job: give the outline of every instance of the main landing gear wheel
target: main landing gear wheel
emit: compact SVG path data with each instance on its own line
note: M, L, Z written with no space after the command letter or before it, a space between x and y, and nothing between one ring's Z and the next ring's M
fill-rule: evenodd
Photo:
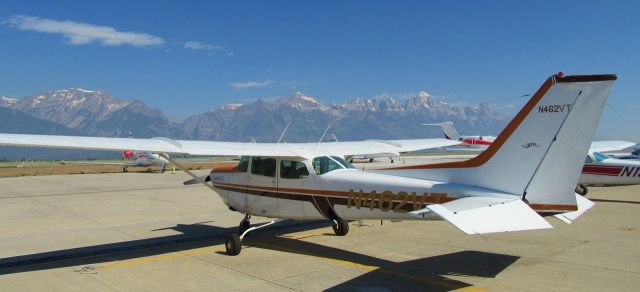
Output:
M241 250L242 246L242 242L239 235L237 234L233 234L226 240L225 244L225 248L228 255L234 256L239 254Z
M586 196L588 192L588 188L584 185L577 185L575 189L575 192L580 195L585 196Z
M349 229L349 226L347 221L343 220L333 220L333 224L332 227L334 231L334 233L338 236L344 236L348 233Z

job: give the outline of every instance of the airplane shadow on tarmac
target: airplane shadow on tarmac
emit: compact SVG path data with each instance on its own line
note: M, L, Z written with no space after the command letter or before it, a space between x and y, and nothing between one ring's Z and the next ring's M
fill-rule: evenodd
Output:
M266 249L315 257L361 267L369 272L327 290L331 291L362 289L366 290L373 289L447 291L472 286L468 283L447 278L446 276L494 277L520 258L515 256L475 251L464 251L401 262L395 262L345 250L282 236L291 233L328 227L329 221L291 221L257 231L246 237L243 245L248 248ZM179 224L173 227L159 229L172 229L182 234L145 239L98 245L3 258L0 258L0 275L59 268L84 266L102 262L140 258L223 244L227 235L237 232L237 227L224 228L205 224L209 221L192 224Z

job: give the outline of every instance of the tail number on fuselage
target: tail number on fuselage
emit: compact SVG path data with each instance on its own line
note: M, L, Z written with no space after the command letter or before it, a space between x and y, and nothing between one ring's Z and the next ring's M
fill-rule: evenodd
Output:
M628 167L628 166L623 169L619 176L634 177L640 177L640 167Z
M562 105L542 105L538 107L539 113L545 113L564 112L569 112L571 109L572 104L564 104Z
M412 192L409 194L403 191L396 193L387 190L380 193L374 190L368 193L364 193L363 190L356 192L352 189L350 189L348 199L347 207L359 209L363 207L367 207L372 210L376 208L386 212L391 210L395 212L405 213L409 211L422 209L426 203L443 203L447 201L447 193L428 193L426 192L419 196L416 192Z

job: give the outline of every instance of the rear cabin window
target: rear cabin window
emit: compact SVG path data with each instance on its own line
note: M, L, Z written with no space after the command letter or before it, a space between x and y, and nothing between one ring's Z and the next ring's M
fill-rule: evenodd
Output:
M237 167L236 170L238 172L247 172L250 158L249 156L241 156Z
M281 160L280 167L280 177L287 179L297 179L310 176L308 170L305 164L301 161Z
M330 172L337 169L343 169L346 167L332 159L326 156L320 156L322 157L317 157L313 159L312 164L315 172L319 175Z
M266 176L271 177L275 177L276 165L276 159L272 158L262 157L252 157L251 168L251 174Z

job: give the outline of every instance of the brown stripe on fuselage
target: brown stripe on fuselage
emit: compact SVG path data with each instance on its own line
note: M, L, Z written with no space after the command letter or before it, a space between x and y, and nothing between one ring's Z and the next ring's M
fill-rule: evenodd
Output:
M335 205L340 205L349 206L349 197L352 192L346 192L315 190L286 188L287 192L278 191L278 188L270 187L235 184L223 183L214 183L214 187L224 190L241 193L259 196L309 202L324 216L328 219L329 211L333 209ZM409 195L410 200L405 201L397 200L390 201L389 210L402 210L406 212L422 209L428 204L440 204L456 200L457 198L438 196L417 196ZM370 198L370 193L357 192L358 199L369 203L372 199L376 204L363 203L361 209L379 209L379 202L380 198ZM353 208L360 209L355 206L355 201ZM416 204L415 200L420 200ZM351 198L355 200L355 196ZM381 192L376 195L381 195Z

